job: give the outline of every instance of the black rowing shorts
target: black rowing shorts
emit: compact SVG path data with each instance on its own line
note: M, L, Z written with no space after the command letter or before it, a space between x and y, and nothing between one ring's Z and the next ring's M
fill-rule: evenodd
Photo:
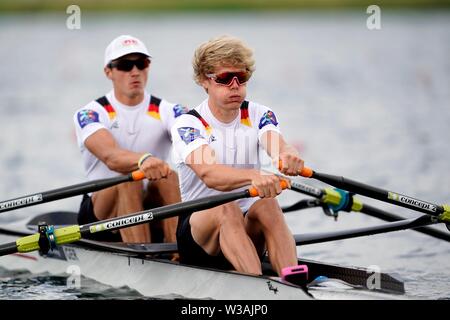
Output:
M212 256L205 252L202 247L198 245L192 237L191 228L189 221L192 213L181 215L179 217L177 229L177 240L178 250L180 257L180 262L186 264L195 265L197 266L214 268L226 270L233 270L234 268L225 257L222 252L217 256Z

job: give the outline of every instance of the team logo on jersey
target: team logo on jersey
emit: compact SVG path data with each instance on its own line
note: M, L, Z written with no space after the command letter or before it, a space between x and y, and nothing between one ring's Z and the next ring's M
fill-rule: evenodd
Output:
M98 113L93 110L87 109L86 110L82 110L78 112L77 117L80 127L83 128L90 123L99 122L99 117Z
M183 141L187 144L188 144L197 139L198 138L202 138L204 137L200 134L200 130L195 128L189 127L182 127L177 129L180 136Z
M111 128L112 129L118 129L119 128L119 124L117 120L116 120L112 123Z
M174 113L174 117L176 118L183 114L187 113L189 110L188 108L179 104L176 104L173 108Z
M271 111L267 111L262 117L260 120L259 125L259 129L260 129L267 125L271 124L275 126L279 125L278 124L275 114Z
M208 143L211 143L217 141L216 137L215 136L211 134L208 140Z

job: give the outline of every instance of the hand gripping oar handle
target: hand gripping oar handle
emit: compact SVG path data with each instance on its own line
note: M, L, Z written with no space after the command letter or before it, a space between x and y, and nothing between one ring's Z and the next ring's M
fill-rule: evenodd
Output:
M138 170L130 173L127 175L123 175L111 178L95 180L82 183L61 188L42 192L0 202L0 213L16 209L53 201L79 195L97 191L103 189L125 182L138 181L144 179L145 177L144 173Z
M257 189L253 187L251 187L248 191L250 195L250 197L257 197L259 195ZM282 179L280 179L280 186L282 190L283 190L289 187L286 181Z
M145 176L144 172L140 171L141 170L137 170L132 172L128 175L131 177L131 180L128 181L139 181L144 179L145 177Z
M375 187L356 181L339 176L316 172L310 168L304 167L299 174L304 177L316 179L323 182L348 191L356 193L389 203L431 215L436 217L441 221L447 223L447 228L450 221L450 205L438 205L394 192Z
M304 177L311 178L313 174L313 170L311 168L307 167L303 167L299 173L299 175L300 175Z
M147 223L154 220L159 220L188 213L212 208L238 199L258 196L257 189L253 187L245 190L221 194L179 203L174 204L152 209L128 215L101 221L85 225L74 225L56 229L53 232L56 246L75 242L81 239L83 235L106 231L110 231ZM36 233L19 239L16 242L0 245L0 256L17 252L30 252L40 249L39 242L40 234ZM280 179L280 185L282 189L286 189L288 185L286 181Z
M304 177L311 177L313 173L313 171L312 169L307 167L303 167L299 172L298 174ZM282 166L282 162L280 159L278 162L278 168L281 172Z

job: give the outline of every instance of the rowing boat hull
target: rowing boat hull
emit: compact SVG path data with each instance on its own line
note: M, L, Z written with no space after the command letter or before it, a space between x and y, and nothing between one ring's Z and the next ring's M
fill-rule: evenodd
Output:
M105 243L88 240L82 240L76 243L60 246L44 257L37 252L25 253L18 253L0 257L0 267L10 270L26 270L34 274L67 275L68 287L76 284L80 274L86 277L116 288L128 287L137 291L144 296L171 299L177 298L196 299L245 300L300 300L317 298L334 299L375 299L392 298L381 293L365 292L361 290L339 290L336 295L330 290L312 290L283 281L275 276L269 265L265 261L265 276L254 276L241 273L181 264L166 259L168 253L176 251L176 244L141 244ZM365 268L339 266L308 260L299 260L299 264L308 264L310 280L322 276L340 280L360 289L367 289L367 280L370 275ZM35 218L31 221L16 221L0 227L0 243L11 243L21 237L34 233L36 228L36 221L43 219L57 225L62 221L72 223L74 213L55 212ZM387 274L380 274L382 292L404 293L403 283ZM155 258L156 251L159 258Z
M74 276L80 273L86 277L117 288L126 286L137 291L142 295L157 298L172 298L242 300L269 300L273 299L294 300L311 299L310 295L299 287L266 277L260 277L225 271L181 265L167 260L131 257L123 254L99 251L72 245L64 245L48 257L41 256L37 253L16 254L0 257L0 267L11 270L26 270L34 274L48 273L52 275L68 275L68 285L73 285ZM16 237L0 235L0 243L15 241Z

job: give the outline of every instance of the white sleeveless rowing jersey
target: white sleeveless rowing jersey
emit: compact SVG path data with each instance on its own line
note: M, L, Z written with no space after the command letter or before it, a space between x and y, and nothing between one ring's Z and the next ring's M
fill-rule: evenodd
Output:
M262 105L252 102L244 101L241 106L239 116L230 123L223 123L216 119L208 106L207 99L196 108L178 118L172 128L173 148L173 161L176 165L178 170L182 200L187 201L207 196L219 194L223 192L208 188L189 166L185 162L188 155L203 145L208 145L215 151L216 163L227 165L237 168L250 168L259 169L261 165L262 153L266 151L260 146L260 139L263 133L272 130L280 133L279 125L276 117L272 110ZM258 198L238 199L241 210L245 213ZM244 187L238 190L243 190L249 187Z
M112 171L101 161L97 158L85 147L84 143L87 138L100 129L106 129L111 133L121 148L139 153L149 152L165 161L168 157L171 146L170 129L177 117L189 110L179 104L173 104L150 95L146 91L143 101L135 106L128 106L121 103L115 98L113 90L105 96L91 102L76 112L73 119L75 124L77 140L82 155L85 171L89 180L101 179L119 175L119 173Z

